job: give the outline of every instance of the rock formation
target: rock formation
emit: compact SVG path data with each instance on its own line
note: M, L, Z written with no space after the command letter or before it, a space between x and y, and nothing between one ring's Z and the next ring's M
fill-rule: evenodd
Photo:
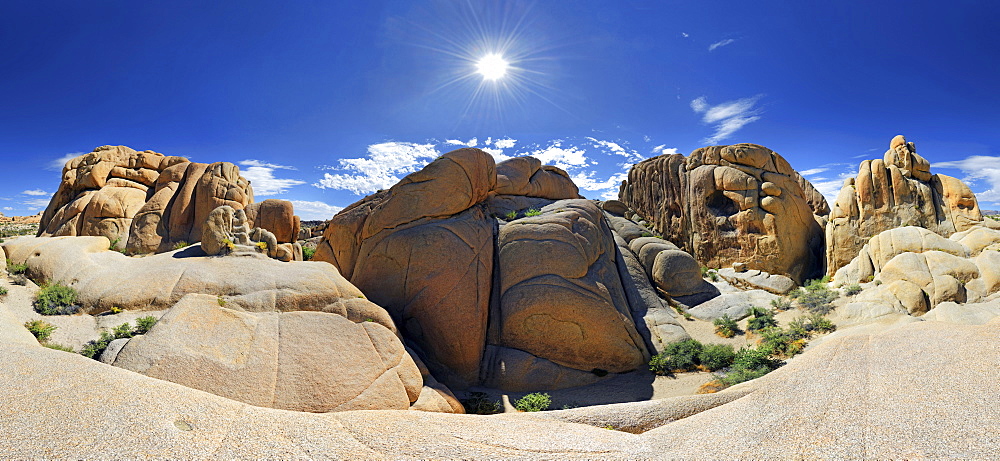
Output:
M620 188L619 199L652 225L654 229L692 255L703 265L718 268L742 262L749 268L788 276L799 282L822 272L823 234L819 216L826 215L826 200L778 154L762 146L749 144L699 148L686 157L679 154L661 155L634 165Z
M883 307L887 306L892 310L913 315L922 315L942 303L973 303L1000 292L1000 230L979 226L944 237L925 228L909 226L887 230L871 238L854 259L835 273L834 280L842 284L861 283L875 281L876 286L868 288L858 296L857 302L874 304L882 312L890 312Z
M247 208L249 221L274 232L280 244L294 242L298 232L298 219L293 216L290 202L270 200L257 204L253 204L253 193L249 181L242 177L237 166L227 162L207 164L190 162L186 158L145 151L139 152L124 146L101 146L92 152L70 160L64 167L59 187L42 216L38 236L105 236L119 248L135 253L161 252L170 250L180 242L192 243L200 241L203 224L212 210L224 204L238 210Z
M651 269L638 265L646 290L641 289L623 264L616 235L605 213L594 202L579 199L578 189L561 169L542 165L536 158L516 158L495 165L492 157L479 149L460 149L444 155L396 185L353 204L331 219L313 259L333 263L345 277L391 313L403 334L439 380L458 388L482 384L513 390L569 387L593 382L606 374L641 368L650 354L650 329L663 338L687 337L662 300L648 306L643 296L659 299L650 285ZM670 260L659 271L664 296L693 294L702 283L696 263Z
M259 227L248 229L248 217L243 209L236 210L224 204L211 211L202 228L201 249L209 256L257 252L265 254L269 257L283 261L302 260L302 252L301 245L297 242L279 244L276 236L268 230Z
M857 177L846 180L831 211L826 226L826 241L827 273L833 275L856 256L869 239L884 231L903 226L916 226L925 228L945 237L969 229L977 224L996 225L984 221L975 196L969 188L959 180L942 174L931 174L929 162L917 153L913 144L900 135L892 139L889 150L884 154L883 159L867 160L861 163Z

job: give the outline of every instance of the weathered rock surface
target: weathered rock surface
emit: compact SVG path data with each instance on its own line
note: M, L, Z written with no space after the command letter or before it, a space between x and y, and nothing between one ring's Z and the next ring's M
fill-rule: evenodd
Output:
M794 281L787 276L770 274L757 270L750 270L738 271L734 268L723 268L716 271L720 276L732 285L749 289L761 289L776 294L783 295L788 293L797 287Z
M147 334L130 339L113 360L115 366L257 406L299 411L320 412L365 409L408 409L420 394L423 381L417 367L392 330L374 321L352 321L342 315L320 312L282 312L248 313L220 307L212 295L190 294L186 296L163 316Z
M61 184L41 217L38 236L103 236L116 243L116 247L136 253L163 252L171 249L180 242L192 243L200 241L203 224L212 210L225 204L239 210L253 204L253 192L249 182L239 174L239 167L227 162L207 164L190 162L184 157L168 156L151 151L138 152L125 146L102 146L89 153L68 161L63 170ZM291 202L269 200L254 217L262 222L257 227L273 228L283 238L297 235L297 218L291 215Z
M946 238L922 227L904 227L887 230L871 238L852 261L837 271L834 280L842 285L877 280L880 285L867 289L858 296L858 301L893 307L897 311L914 315L924 314L944 302L962 303L978 301L1000 291L1000 252L992 249L1000 246L1000 231L979 226ZM971 248L961 242L969 242Z
M751 290L740 292L723 294L687 310L693 317L703 320L712 321L727 314L732 319L741 319L747 316L749 311L753 307L770 308L770 302L779 298L778 296L763 290Z
M637 330L617 265L614 237L602 211L592 201L578 200L578 189L560 169L544 166L534 158L516 158L495 166L492 157L479 149L461 149L446 154L386 191L377 193L353 204L331 219L313 259L332 263L373 301L386 307L436 378L449 386L463 388L482 383L518 390L573 386L590 383L609 372L628 371L642 366L649 356L644 338Z
M654 229L692 255L702 264L713 268L728 267L738 261L750 268L789 276L799 283L822 272L823 232L816 215L826 214L826 200L779 155L762 146L751 144L737 144L729 146L714 146L697 149L687 158L679 154L663 155L638 163L630 170L628 180L621 185L619 200L652 224Z
M1000 348L995 347L997 323L970 326L920 321L879 334L859 334L828 340L763 378L712 395L571 410L551 414L451 415L410 411L358 411L320 414L291 412L250 405L101 364L77 355L41 348L19 324L6 322L5 307L0 305L0 331L20 329L22 341L0 333L0 401L4 401L0 451L10 458L136 458L143 457L198 458L426 458L623 459L704 458L994 458L995 438L1000 431L1000 409L994 404L1000 383L988 373L1000 360ZM637 432L656 427L641 434L603 429L614 422ZM47 389L59 389L58 395L39 390L39 376L44 377Z
M886 230L904 226L923 227L945 238L978 225L991 226L997 223L985 223L975 196L969 188L959 180L945 175L930 173L929 162L918 154L913 144L900 135L893 138L883 159L867 160L861 163L857 177L846 181L833 207L826 225L826 243L827 273L832 275L855 258L869 239Z
M517 220L501 227L498 239L499 307L491 316L496 322L496 331L490 334L490 344L523 351L562 366L588 372L596 368L610 372L630 371L643 365L648 358L642 339L635 329L615 263L615 246L612 234L599 208L590 200L562 200L542 208L540 215ZM548 382L523 382L521 387L534 385L546 389ZM505 372L514 375L522 373L506 363Z
M366 300L362 292L345 280L334 267L324 263L306 262L283 263L259 254L248 254L224 258L206 258L198 246L145 257L129 257L108 249L109 241L103 237L70 237L40 238L22 237L2 244L9 258L18 263L27 263L29 275L36 280L59 281L77 289L84 313L100 313L115 307L136 310L152 310L169 308L190 292L218 296L229 307L258 312L310 310L353 314L364 319L367 314L391 329L392 321L382 309Z

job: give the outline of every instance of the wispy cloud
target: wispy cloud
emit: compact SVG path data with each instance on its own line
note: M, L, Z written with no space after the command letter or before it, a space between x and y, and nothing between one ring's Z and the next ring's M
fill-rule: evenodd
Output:
M6 206L2 208L5 211L12 211L15 209L12 207Z
M478 144L478 139L474 137L469 140L470 141L465 142L458 140L450 139L445 141L445 144L452 145L470 147L476 147Z
M36 189L32 190L26 190L21 193L22 195L37 196L43 196L50 197L52 194L43 190L39 189Z
M592 142L595 147L607 149L609 151L613 154L621 156L633 162L637 162L643 160L645 157L632 149L627 149L620 145L619 143L611 141L601 140L591 137L587 137L586 139Z
M241 169L241 175L250 181L254 192L255 196L265 196L285 193L288 188L304 184L307 182L295 179L275 178L274 171L278 169L295 170L294 167L280 165L259 161L261 160L248 159L238 162L246 168Z
M687 33L683 32L681 32L682 37L687 38L691 36Z
M962 171L967 177L961 178L971 186L979 186L981 181L985 181L989 188L981 192L976 193L979 202L987 202L994 206L1000 205L1000 156L982 156L976 155L959 160L933 163L931 168L953 168Z
M311 221L324 220L328 220L343 209L343 207L333 206L321 201L313 201L291 200L296 214L303 220Z
M691 107L694 112L702 115L702 122L709 124L715 124L715 133L701 141L710 144L715 144L727 138L746 125L760 119L761 108L754 107L763 95L758 95L752 97L729 101L713 106L708 104L707 99L703 96L691 101Z
M823 172L828 171L828 168L824 168L820 167L822 168L815 168L804 170L799 172L801 176L810 176L818 174Z
M735 42L737 40L733 39L725 39L711 44L708 48L710 52L715 50L715 49L729 45Z
M40 198L36 199L27 199L22 201L21 204L28 208L31 212L36 212L40 211L44 209L48 206L50 199L48 198Z
M628 175L627 171L618 172L613 174L605 180L600 180L594 179L595 171L584 172L580 171L570 177L581 190L598 192L600 199L604 200L617 199L618 195L619 187L622 181L627 179Z
M86 154L83 152L75 152L73 153L68 153L56 159L54 159L45 164L45 169L50 170L61 171L65 165L68 161L74 158Z
M564 148L562 140L554 140L547 147L528 152L524 154L538 158L543 164L552 165L565 170L587 166L588 162L585 150L575 146Z

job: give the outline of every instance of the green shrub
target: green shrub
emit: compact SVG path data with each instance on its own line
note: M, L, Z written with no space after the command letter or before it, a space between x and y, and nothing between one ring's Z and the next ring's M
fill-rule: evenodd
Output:
M780 298L771 300L770 304L774 310L779 311L785 311L789 310L792 306L791 302L785 298Z
M714 269L710 269L707 273L708 278L710 281L715 282L719 281L719 277L718 273Z
M802 352L806 345L805 338L795 338L791 332L777 327L769 327L760 332L762 337L759 350L772 356L783 357L790 357Z
M114 339L116 339L112 334L106 331L101 331L99 339L90 341L86 343L80 353L85 356L92 359L98 360L103 352Z
M27 268L27 264L19 264L13 263L11 259L6 259L7 269L8 273L12 275L22 274L26 272Z
M765 368L751 369L735 368L718 380L726 387L727 387L764 376L772 370Z
M514 402L514 407L523 412L534 412L547 410L551 404L551 399L548 393L536 393L538 392L528 394Z
M727 344L705 344L698 356L699 361L702 366L710 371L716 371L731 366L734 361L736 353L733 347Z
M517 211L510 211L504 215L507 221L512 221L516 219L518 214Z
M43 315L67 315L75 313L80 307L76 305L78 294L74 288L62 285L57 282L52 284L44 284L37 293L33 304L35 311Z
M174 245L173 249L176 250L182 249L192 245L192 244L182 240L183 241L179 241Z
M780 360L772 359L767 352L759 349L749 348L741 348L736 354L733 363L733 368L737 369L752 370L767 368L769 371L779 367L782 363Z
M747 331L758 331L777 326L777 322L774 318L773 313L765 309L757 307L752 307L749 311L750 318L747 322Z
M153 316L144 316L136 319L136 325L133 331L134 335L141 335L147 333L157 321L157 318Z
M465 408L467 414L473 414L486 415L499 413L502 409L502 404L498 401L493 401L488 398L488 394L481 392L472 392L469 399L463 399L461 402Z
M721 317L717 318L712 322L715 327L715 333L724 338L732 338L740 331L738 327L737 321L728 316L728 314L725 314Z
M526 211L525 214L526 217L530 217L537 216L541 214L541 212L539 209L531 208Z
M47 342L43 344L43 346L51 349L63 351L68 352L75 352L72 347L67 346L53 343L49 343Z
M811 327L811 331L819 333L828 333L836 330L835 324L831 321L820 314L814 314L809 317L809 322Z
M310 247L302 247L303 260L307 261L312 259L316 251L316 247Z
M693 339L668 344L661 353L652 357L649 363L651 371L659 375L668 375L674 372L694 371L699 363L698 357L703 348L701 343Z
M0 287L0 296L2 296L8 294L8 289L5 287Z
M24 323L24 327L35 336L38 341L43 343L47 341L52 333L58 328L42 320L33 320Z
M856 295L862 291L862 287L858 284L853 284L846 287L845 288L845 295L848 296L852 296Z
M796 299L799 305L804 309L812 313L827 314L833 307L831 303L840 296L837 292L829 289L828 285L829 277L810 281L803 287L796 291Z

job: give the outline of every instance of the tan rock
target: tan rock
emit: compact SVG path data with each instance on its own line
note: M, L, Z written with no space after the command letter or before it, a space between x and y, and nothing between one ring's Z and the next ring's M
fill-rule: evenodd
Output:
M397 338L390 330L374 322L355 323L340 315L320 312L248 313L219 307L214 296L193 294L185 297L161 318L147 334L132 338L118 354L113 365L253 405L297 411L323 412L363 409L407 409L420 393L422 380L418 369Z
M566 172L554 166L543 165L539 160L533 157L517 157L502 162L496 166L497 179L496 192L501 195L511 195L546 198L556 200L578 198L579 194L577 186L571 180Z
M916 153L914 144L897 135L893 140L883 159L867 160L861 163L857 177L844 185L830 214L826 229L827 274L833 275L854 258L870 238L886 230L904 226L922 227L944 237L967 230L984 222L974 195L966 185L957 179L939 174L930 174L929 163Z
M291 243L296 241L300 230L300 219L294 215L293 205L289 201L273 199L268 199L260 202L250 204L246 207L248 218L252 224L250 227L260 227L268 230L274 234L278 243Z
M814 214L827 210L823 197L779 155L764 147L752 144L699 148L686 158L677 154L659 156L639 163L630 170L629 179L622 185L619 195L621 201L651 223L664 238L677 244L703 265L711 267L725 267L741 261L749 268L776 274L784 274L800 282L819 273L822 265L822 230Z

